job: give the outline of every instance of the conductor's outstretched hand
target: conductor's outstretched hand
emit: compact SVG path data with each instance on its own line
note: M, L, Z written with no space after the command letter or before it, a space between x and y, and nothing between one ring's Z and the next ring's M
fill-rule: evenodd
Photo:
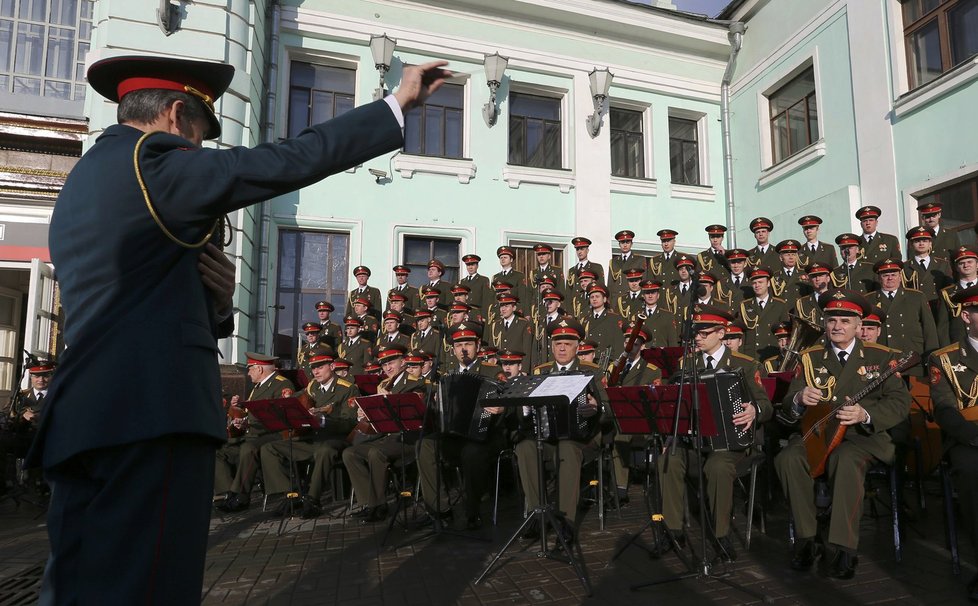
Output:
M419 65L408 66L404 68L398 90L393 94L404 112L422 104L430 95L439 89L446 79L452 77L452 72L442 68L449 63L443 60L439 60Z

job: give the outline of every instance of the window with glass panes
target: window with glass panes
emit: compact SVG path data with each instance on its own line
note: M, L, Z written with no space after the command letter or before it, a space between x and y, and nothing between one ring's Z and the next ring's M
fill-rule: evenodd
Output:
M942 205L941 214L941 225L949 231L957 233L960 244L972 245L976 244L976 234L975 230L978 225L978 175L918 198L918 203L937 202Z
M462 124L464 109L463 97L464 87L459 84L445 84L425 101L423 105L408 111L404 116L405 123L404 134L405 141L404 152L410 154L451 158L463 158Z
M310 125L326 121L354 108L354 100L356 72L352 69L306 63L295 61L291 63L290 74L288 137L293 137Z
M513 264L514 269L521 272L531 280L534 272L538 266L536 254L531 246L510 245L514 250L516 254ZM556 246L551 257L551 264L557 267L564 269L563 262L563 249Z
M928 83L944 73L978 54L978 0L902 0L902 12L910 87L915 88Z
M346 309L348 281L349 234L328 232L284 229L279 231L278 256L278 276L276 292L276 302L282 309L268 311L277 313L277 317L273 318L275 326L273 345L273 354L284 359L294 360L302 333L301 324L310 321L319 321L314 305L321 300L328 300L335 308L330 319L341 325Z
M612 176L635 178L645 178L643 119L642 111L631 110L612 107L609 112Z
M699 150L698 123L694 120L675 117L669 117L669 135L671 182L676 184L695 185L701 185Z
M441 261L446 268L440 279L451 284L456 284L459 278L459 254L460 240L423 237L419 236L408 236L404 238L403 257L402 263L411 269L408 279L408 283L413 286L418 287L429 282L427 275L428 262L433 259Z
M0 92L21 94L76 101L85 99L85 59L89 49L92 26L93 1L89 0L0 0Z
M510 92L508 97L509 107L509 164L541 168L558 169L562 168L560 99L515 92Z
M768 97L770 110L770 122L772 142L772 157L776 164L818 140L818 117L816 99L814 67L809 67Z

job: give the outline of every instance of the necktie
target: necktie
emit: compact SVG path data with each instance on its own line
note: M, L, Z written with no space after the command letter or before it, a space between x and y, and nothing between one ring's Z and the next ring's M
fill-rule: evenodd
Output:
M584 269L584 265L585 265L582 261L580 264L579 262L578 270L581 271Z
M714 358L711 356L707 356L706 359L706 370L710 370L714 369Z
M631 293L631 298L633 299L637 299L637 293L633 293L635 292Z
M966 284L966 288L970 288L970 287L974 286L975 282L974 281L970 281Z
M845 350L841 350L838 352L838 356L840 364L844 367L846 364L848 354Z
M39 406L43 402L45 395L43 392L38 392L36 395L36 402Z
M816 246L813 244L811 244L810 247L810 249L813 253L816 252Z
M926 269L927 268L926 259L918 259L918 262L920 266L924 269Z
M758 301L758 304L761 310L762 308L762 311L765 306L765 301Z
M599 313L595 313L594 316L595 319L599 319L600 318L600 314Z
M854 264L849 264L848 267L849 271L852 271L854 268Z
M681 294L685 295L688 287L684 284L681 288Z
M510 321L506 321L505 323L504 321L504 326L506 330L508 330L510 326Z
M741 279L742 278L738 277L736 278L735 279L735 286L739 287L741 283Z
M786 273L789 279L792 275L792 271L791 270L787 270Z
M867 235L866 238L866 242L867 244L872 242L873 238L873 235Z
M886 293L887 297L892 301L894 297L895 292L894 291L890 291Z

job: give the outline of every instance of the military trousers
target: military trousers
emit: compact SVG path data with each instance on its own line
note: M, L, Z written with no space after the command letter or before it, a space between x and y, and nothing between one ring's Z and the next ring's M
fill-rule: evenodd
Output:
M575 518L580 494L580 476L586 452L594 448L593 443L583 443L568 439L560 439L556 445L549 443L544 444L544 458L554 460L557 468L558 490L557 511L571 521ZM525 495L528 511L538 507L541 503L537 445L535 439L524 439L516 444L514 450L516 455L521 484Z
M343 450L342 459L347 470L358 502L368 507L375 507L386 502L386 488L388 477L388 466L397 462L403 457L414 457L414 445L402 443L397 435L388 435L381 438L361 443Z
M671 530L678 532L683 528L684 504L687 477L697 477L697 465L702 464L706 495L715 537L722 538L729 534L733 500L733 485L736 478L736 464L748 456L749 450L737 452L727 451L717 451L699 454L693 447L683 444L676 449L676 454L672 455L670 449L658 459L658 469L661 485L663 513L667 527Z

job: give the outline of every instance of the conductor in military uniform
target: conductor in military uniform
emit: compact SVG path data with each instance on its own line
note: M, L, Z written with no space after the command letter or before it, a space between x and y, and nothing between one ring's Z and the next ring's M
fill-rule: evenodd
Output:
M950 463L951 473L960 501L959 514L965 517L970 539L974 548L978 548L978 391L975 387L978 383L978 285L956 292L951 302L960 307L960 317L966 328L966 333L959 341L932 353L929 364L931 391L934 407L934 417L944 433L945 455ZM978 601L978 573L967 584L968 599L972 602Z
M736 551L729 537L733 497L733 483L736 478L736 464L749 455L749 451L716 451L699 453L686 438L682 441L673 456L671 447L659 460L658 469L662 483L663 509L666 526L677 539L683 535L683 504L686 491L686 476L696 470L696 466L702 463L708 502L713 525L716 551L721 558L730 561L736 558ZM699 373L742 371L749 394L743 394L745 400L742 412L731 415L732 423L739 428L755 426L770 419L774 410L762 386L757 362L749 357L729 350L723 343L725 328L734 318L726 309L713 306L695 305L691 311L696 351L695 364Z
M834 416L847 430L841 443L828 456L826 470L832 501L826 551L816 536L817 529L814 484L805 444L800 435L795 435L775 459L775 467L782 486L789 500L797 536L790 563L794 570L808 570L821 554L821 570L830 577L845 579L851 578L855 573L866 467L874 460L893 464L896 450L887 431L905 419L909 412L910 393L895 373L857 403L840 406L850 397L897 364L895 353L889 348L860 341L857 337L863 316L870 311L870 303L858 293L842 290L832 292L822 298L826 337L824 342L802 352L800 368L783 400L782 408L792 417L801 418L820 403L831 402L839 405Z

